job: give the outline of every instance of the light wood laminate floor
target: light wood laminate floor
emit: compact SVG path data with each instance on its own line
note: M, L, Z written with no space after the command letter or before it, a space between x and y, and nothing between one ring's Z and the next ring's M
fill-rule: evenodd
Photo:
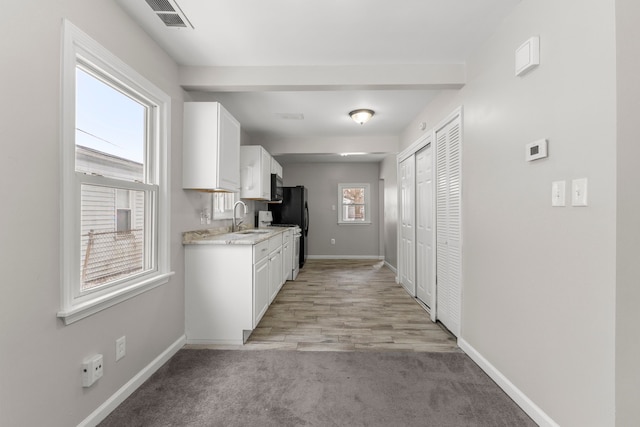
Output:
M204 345L189 345L188 348L204 348L253 350L262 349L312 351L383 351L456 352L460 351L453 336L438 324L432 323L426 310L397 283L393 272L377 260L308 260L295 281L287 281L244 346Z

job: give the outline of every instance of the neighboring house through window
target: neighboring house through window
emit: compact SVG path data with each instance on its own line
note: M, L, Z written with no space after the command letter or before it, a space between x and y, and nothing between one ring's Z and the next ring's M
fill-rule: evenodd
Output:
M168 237L169 233L168 172L167 163L170 98L71 24L66 20L64 27L62 157L63 194L62 215L63 248L62 259L62 307L58 315L68 324L168 281L169 271Z
M370 194L370 184L366 183L341 183L338 185L339 213L338 224L371 224Z
M130 195L131 191L126 189L116 189L116 231L120 233L125 232L130 232L132 228L131 217L131 204ZM144 199L141 198L142 204Z

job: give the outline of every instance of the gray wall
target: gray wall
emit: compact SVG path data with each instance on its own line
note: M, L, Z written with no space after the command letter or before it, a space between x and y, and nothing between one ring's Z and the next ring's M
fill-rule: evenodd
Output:
M461 337L556 422L568 426L607 426L614 425L616 232L616 57L614 1L585 2L577 0L523 0L468 62L468 83L460 92L446 92L409 125L401 141L401 150L418 139L417 125L424 120L431 127L446 117L455 107L464 106L463 176L463 300ZM589 178L589 207L551 208L551 182L566 179ZM541 65L524 77L514 77L514 50L532 35L541 35ZM525 144L540 138L549 138L549 158L531 163L524 163ZM629 311L623 317L634 321L637 330L638 315ZM626 82L637 87L637 74L633 73ZM633 182L637 183L637 173L632 172ZM634 345L628 345L637 351L637 334ZM624 248L631 251L630 241Z
M0 158L0 194L3 200L1 246L2 296L0 305L0 426L70 426L78 424L102 404L128 381L184 334L184 301L182 231L200 227L198 211L207 198L181 190L181 149L183 92L177 84L177 65L111 0L86 1L82 0L40 1L26 0L4 4L4 13L10 17L5 24L0 42L5 65L0 72L2 137L2 154ZM168 283L68 326L55 317L60 307L60 232L60 201L59 170L61 25L64 16L172 97L171 140L171 267L175 274ZM97 353L104 354L104 377L90 389L81 388L81 363L84 358ZM127 355L115 364L115 340L122 335L127 336Z
M637 81L640 74L640 59L638 55L640 39L640 28L637 21L640 16L640 3L635 0L616 0L617 33L617 109L618 113L617 178L617 253L616 329L616 426L637 426L640 419L640 406L637 401L640 394L640 342L638 330L640 323L640 264L638 260L640 236L640 192L638 186L640 175L638 164L640 157L640 131L638 127L638 116L640 112L640 86Z
M397 238L398 216L397 167L397 156L393 154L385 157L380 164L380 179L383 180L384 188L384 227L383 225L384 234L383 238L384 242L384 252L385 262L390 266L397 270Z
M379 163L297 163L283 165L283 180L285 186L303 185L308 188L308 200L310 212L309 255L313 256L342 257L380 257L379 244L378 184L379 178ZM338 183L371 183L371 203L372 225L338 225ZM336 244L330 245L330 238L335 238ZM336 211L332 211L332 205L336 205Z

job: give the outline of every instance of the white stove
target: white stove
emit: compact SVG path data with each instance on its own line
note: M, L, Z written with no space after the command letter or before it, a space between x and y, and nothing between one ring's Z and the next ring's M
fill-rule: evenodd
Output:
M272 224L273 219L271 211L258 211L258 228L271 227L287 227L293 229L293 241L292 260L292 271L291 280L295 280L299 272L300 243L301 235L301 228L295 224Z

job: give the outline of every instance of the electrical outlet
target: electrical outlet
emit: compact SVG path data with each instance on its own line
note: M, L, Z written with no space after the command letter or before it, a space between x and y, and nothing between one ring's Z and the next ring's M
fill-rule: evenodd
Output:
M84 360L82 364L82 377L83 387L89 387L99 379L103 376L103 357L101 354L97 354Z
M123 358L126 354L126 336L122 336L116 340L116 361L118 361Z
M332 237L331 241L330 241L332 245L335 245L336 242L334 237L333 239Z

